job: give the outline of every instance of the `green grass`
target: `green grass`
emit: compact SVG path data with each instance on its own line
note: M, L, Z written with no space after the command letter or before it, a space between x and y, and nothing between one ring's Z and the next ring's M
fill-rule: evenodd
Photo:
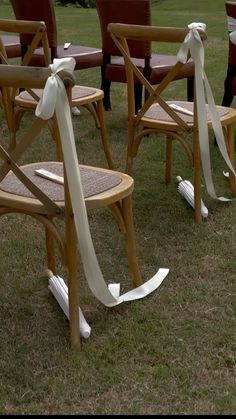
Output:
M69 348L68 323L49 291L43 273L45 262L44 236L41 226L25 217L10 216L0 217L0 293L1 297L0 312L1 325L0 346L0 414L184 414L236 414L235 376L236 372L235 305L235 252L236 240L235 201L224 205L209 198L203 185L203 198L209 210L209 218L198 226L193 220L193 210L178 194L175 182L166 188L164 181L164 143L150 136L141 146L134 165L135 190L133 196L135 225L139 260L144 279L148 279L161 267L170 267L170 272L159 289L143 300L124 304L112 309L105 308L93 297L80 270L81 306L92 329L91 339L82 342L81 352ZM206 69L217 103L221 102L227 62L228 45L224 1L164 0L152 5L153 24L182 26L196 20L207 23L208 37L206 44ZM90 226L96 250L106 281L120 281L124 290L130 289L130 285L122 237L118 233L113 219L107 211L89 211ZM60 41L73 41L96 46L100 46L100 32L96 10L56 7ZM119 169L124 168L127 132L126 99L126 85L113 84L111 93L112 111L105 113L112 153ZM106 166L98 133L87 111L82 108L80 117L73 119L80 163ZM217 192L227 194L228 189L221 171L225 168L211 138L211 155ZM176 145L174 149L173 180L177 174L192 181L192 174L182 150ZM54 147L46 130L44 136L31 148L34 158L54 158ZM100 68L77 72L77 81L81 84L100 87ZM12 12L7 2L0 2L1 17L12 17ZM173 85L173 95L179 94L185 97L185 83L180 82ZM8 134L2 115L0 129L3 138ZM30 115L23 120L26 127L29 123Z

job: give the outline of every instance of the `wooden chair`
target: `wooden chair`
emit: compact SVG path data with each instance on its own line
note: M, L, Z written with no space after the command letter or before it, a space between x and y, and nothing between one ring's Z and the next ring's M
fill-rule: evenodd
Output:
M102 69L102 81L101 88L104 92L104 105L106 110L111 109L110 96L110 90L111 82L115 82L126 83L126 76L123 58L119 50L113 41L107 29L108 24L118 22L118 23L144 25L151 26L151 4L150 0L112 0L112 8L109 0L96 0L96 5L100 23L102 43L103 60ZM150 42L141 42L129 41L130 52L133 61L143 73L151 84L155 85L159 84L168 72L176 63L176 56L156 53L152 53ZM189 101L193 100L194 70L193 62L190 59L182 68L178 75L172 80L183 79L187 79L187 97ZM136 112L140 109L142 101L142 84L135 78L135 106Z
M99 131L105 156L109 167L114 169L114 165L110 151L107 132L104 118L103 99L104 94L102 90L79 85L75 85L72 90L72 106L78 107L83 106L88 109L92 116ZM44 64L47 68L51 60L48 42L46 25L42 22L27 21L0 19L0 30L5 32L14 33L18 32L20 35L27 34L31 34L31 45L30 43L22 61L22 65L29 65L33 54L40 44L44 52ZM16 134L22 117L25 112L29 111L34 112L41 94L40 89L23 91L16 95L13 91L13 99L9 96L8 101L13 107L13 112L15 120L15 124L13 124L9 127L10 131L10 147L14 146L16 139ZM57 138L58 134L57 124L53 118L47 122L57 146L57 154L59 159L61 159L60 143ZM8 63L6 51L2 42L0 44L0 57L2 62Z
M201 170L200 139L199 132L200 128L198 124L198 111L200 114L200 108L197 104L201 94L198 90L194 97L194 102L189 102L174 100L166 100L165 95L171 82L176 76L184 64L179 58L176 64L158 86L154 87L136 65L131 58L128 43L130 39L135 40L161 43L166 42L178 43L181 45L189 31L188 29L165 27L150 27L139 25L129 25L112 23L107 27L113 39L124 58L126 71L127 83L128 113L128 138L126 166L125 171L130 174L132 174L133 160L137 153L142 140L148 140L148 136L152 134L164 134L166 141L166 158L165 181L167 185L171 180L172 143L175 138L184 148L194 172L194 185L195 221L201 222ZM217 111L220 117L220 123L224 129L225 141L222 140L224 148L226 143L232 164L234 162L234 146L233 142L234 134L234 126L236 119L236 110L218 106ZM150 94L137 114L135 111L135 107L134 78L138 79L148 92ZM203 112L206 116L207 111L206 131L213 126L208 107L205 107ZM235 181L232 171L230 180L231 188L234 194L236 193L235 186ZM199 31L203 40L206 37L203 31ZM191 134L193 140L191 145L190 138ZM178 105L178 109L172 107L174 106Z
M62 45L58 45L57 25L54 4L54 0L30 0L32 1L24 0L11 0L11 4L15 15L15 18L21 20L42 21L46 24L50 50L51 54L51 62L55 58L63 58L73 56L76 62L75 70L91 68L96 67L100 67L102 63L102 54L101 49L89 47L90 46L75 45L72 41L68 47L64 45L70 41L68 38ZM44 65L43 50L39 48L32 57L31 61L31 65L38 66ZM27 34L21 34L20 38L22 49L22 57L27 50L27 47L31 41L31 37Z
M13 213L27 215L43 225L46 232L47 266L52 272L56 272L57 259L54 253L54 241L58 244L62 260L68 271L68 286L70 323L70 340L72 345L80 346L80 336L78 310L79 305L78 290L77 264L76 260L77 250L77 243L71 199L70 189L68 188L67 173L64 157L62 162L54 161L41 161L20 165L27 150L39 136L47 121L35 116L22 135L20 141L10 152L4 146L4 141L0 139L0 216ZM141 279L136 255L132 212L132 202L133 180L130 176L116 171L88 166L80 166L80 171L86 207L89 209L107 207L111 210L125 239L129 266L135 286L140 285ZM8 95L8 90L22 87L26 89L43 89L47 79L51 74L51 70L47 68L41 68L18 66L0 65L0 88L3 99ZM51 171L64 178L64 184L55 183L34 174L35 170L41 168ZM73 76L69 73L64 71L60 76L67 89L69 99L71 96L71 88L74 82ZM7 103L3 100L3 105L7 119L11 113L7 108ZM64 223L58 223L57 220L64 220Z

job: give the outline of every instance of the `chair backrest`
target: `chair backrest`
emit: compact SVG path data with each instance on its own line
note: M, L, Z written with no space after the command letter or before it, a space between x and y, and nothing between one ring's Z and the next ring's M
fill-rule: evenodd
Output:
M32 21L25 21L5 19L0 19L0 31L4 33L16 33L20 35L26 34L30 34L31 38L31 42L28 47L23 59L20 64L22 66L28 66L35 50L41 45L42 45L44 53L45 68L51 63L48 43L46 26L44 22ZM14 97L16 93L16 89L2 86L0 98L0 105L3 110L4 111L10 134L10 147L12 147L15 141L16 124L14 114ZM8 61L5 47L0 37L0 64L7 64L10 68L13 64ZM33 95L35 99L38 99L29 88L29 93ZM25 86L17 86L22 88Z
M14 132L14 111L12 106L11 106L13 94L13 88L8 86L3 86L0 90L0 107L2 108L6 121L8 128L10 133ZM5 47L2 41L1 36L0 39L0 64L8 64L8 59Z
M225 4L225 6L227 17L228 31L231 32L236 30L236 2L234 1L226 1Z
M17 20L42 21L46 23L49 46L51 50L51 60L57 56L57 28L55 11L54 4L54 0L11 0L11 4L13 8L14 13ZM27 34L21 34L20 38L24 54L27 45L31 42L31 37Z
M170 83L174 80L184 64L177 59L176 63L170 70L158 86L152 86L144 75L137 66L132 59L128 44L128 40L135 40L161 43L163 42L176 44L177 43L182 44L189 30L185 28L145 26L115 23L109 23L108 28L113 40L117 46L124 58L125 64L127 83L128 113L130 122L135 118L137 124L154 102L158 102L165 112L170 115L171 118L182 127L188 129L186 124L183 118L169 106L163 98L163 94L166 90ZM134 78L138 79L139 83L143 85L148 94L141 108L135 117L135 102ZM202 38L203 39L207 38L204 31L199 31Z
M44 22L36 21L19 20L9 19L0 19L0 31L7 33L16 33L22 36L30 36L30 41L28 45L22 61L22 65L29 65L30 61L35 50L41 46L43 47L45 64L46 68L51 62L51 59L49 50L49 46L47 34L47 30L46 26ZM2 42L2 51L5 49ZM4 50L3 55L7 53Z
M112 5L110 0L96 0L96 6L100 22L102 41L102 49L104 54L116 56L120 56L121 54L119 49L113 41L107 29L109 23L118 23L142 25L150 25L151 23L150 0L112 0ZM150 57L151 51L151 47L148 41L142 42L133 40L129 41L129 45L131 56L137 58L146 58Z
M231 41L230 35L231 33L236 31L236 2L230 1L226 1L225 6L227 18L227 23L229 35L229 46L228 59L228 63L231 65L236 66L236 45L235 43ZM235 42L236 40L236 35L235 37Z
M39 118L33 118L33 120L22 135L20 140L16 145L14 149L10 151L6 149L1 139L0 142L0 183L11 169L22 184L38 199L45 205L46 210L56 214L59 209L49 198L40 191L38 187L34 187L32 180L21 170L17 163L31 144L36 138L47 122ZM14 90L20 87L27 89L40 89L44 88L46 82L51 73L50 68L38 68L25 66L9 65L2 64L0 67L0 94L4 97L4 89L12 89ZM71 89L74 84L73 76L70 73L64 72L60 75L64 83L68 92L68 98L71 94ZM2 104L3 107L8 106L4 101ZM9 111L5 108L5 114Z
M10 212L19 212L34 216L47 227L47 222L44 224L44 217L36 213L44 214L51 218L56 216L63 218L66 212L71 210L70 201L70 193L67 186L67 182L64 182L64 193L61 195L62 207L60 202L55 202L54 195L54 186L45 189L35 175L35 165L28 164L22 167L21 162L27 152L27 159L29 163L34 163L34 160L29 162L28 149L37 138L44 128L48 121L34 116L30 122L13 150L6 149L4 139L0 138L0 171L1 193L0 215ZM7 88L16 89L22 86L26 89L43 89L51 73L51 68L38 68L32 67L0 65L0 94L3 88ZM68 98L71 98L71 90L74 83L73 73L63 71L58 74L66 88ZM15 194L21 193L21 199L13 199ZM63 173L63 177L66 178L66 169ZM41 168L42 161L37 167L37 169ZM9 192L4 197L4 191ZM13 198L8 197L12 194ZM31 152L32 160L34 158Z

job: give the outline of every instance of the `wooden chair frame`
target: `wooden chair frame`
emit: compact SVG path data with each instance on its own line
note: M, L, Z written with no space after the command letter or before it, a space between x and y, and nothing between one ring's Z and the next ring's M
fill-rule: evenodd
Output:
M150 134L157 133L164 133L166 140L166 161L165 182L170 183L171 177L172 143L175 138L184 148L187 154L190 164L193 168L194 172L194 181L195 221L201 222L201 164L198 129L196 93L193 102L173 101L180 106L186 109L190 108L194 115L186 119L182 113L177 112L170 106L171 102L163 99L163 94L170 83L176 76L184 64L178 60L176 64L158 86L152 86L144 74L140 71L131 58L127 40L133 40L155 42L172 42L181 44L184 40L188 32L188 29L168 27L148 27L140 25L130 25L111 23L108 28L115 43L124 57L127 81L128 119L128 136L127 155L125 171L131 175L133 164L133 159L137 154L140 142ZM220 118L221 123L224 128L225 140L232 163L234 161L233 139L234 127L236 119L236 110L229 108L226 115ZM149 94L141 108L136 114L135 109L134 78L137 78ZM153 117L147 113L157 105L157 110L165 114ZM232 192L235 193L235 182L232 177L230 181ZM204 41L207 37L202 31L198 31ZM192 134L192 146L189 142L189 134ZM211 128L211 121L208 121L208 128ZM188 139L184 138L187 134Z
M56 263L54 249L54 241L58 244L62 260L66 264L68 272L68 280L70 339L72 345L80 346L79 316L78 311L79 303L77 269L77 241L70 195L64 163L56 161L55 165L61 169L64 179L64 200L50 197L44 187L44 183L39 187L36 181L37 176L31 177L27 171L34 171L38 164L45 169L53 162L45 162L33 163L22 166L17 163L31 144L36 140L47 121L35 117L26 132L12 150L7 150L0 141L0 216L11 213L26 214L43 224L46 236L47 266L51 271L56 272ZM106 207L110 209L116 220L120 231L124 234L127 252L128 263L135 287L141 283L141 277L137 260L134 234L131 197L133 190L133 179L128 175L106 169L81 166L81 170L87 168L93 177L92 185L95 185L98 173L102 174L103 178L116 177L117 182L96 193L96 190L85 198L86 208L97 208ZM0 65L0 90L4 98L4 89L16 89L20 87L27 89L42 89L51 73L50 69L41 68ZM66 86L68 99L71 100L71 90L74 84L74 79L72 75L66 72L61 72L60 76ZM61 228L61 223L55 223L56 219L64 219L64 229ZM9 190L16 182L20 182L13 191ZM55 184L54 188L56 193L61 185ZM22 184L31 195L21 190ZM3 183L8 181L10 176L10 186ZM3 106L7 106L7 103L3 102Z

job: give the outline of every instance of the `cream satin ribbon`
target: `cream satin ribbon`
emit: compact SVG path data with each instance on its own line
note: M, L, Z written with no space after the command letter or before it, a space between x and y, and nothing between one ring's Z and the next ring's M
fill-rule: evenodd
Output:
M205 31L206 27L205 23L192 23L187 27L190 29L178 53L177 57L180 62L185 63L187 62L188 54L189 50L195 65L196 101L197 101L199 138L201 156L202 166L204 176L207 190L210 196L221 201L231 201L231 199L222 197L217 197L213 183L210 159L209 138L207 120L206 103L208 103L209 114L211 119L213 128L220 152L228 167L234 174L236 176L234 169L230 161L226 147L222 128L212 92L204 68L204 48L199 34L197 29L201 29Z
M125 301L137 300L146 296L156 289L162 282L170 270L165 268L160 268L156 274L149 280L140 286L122 295L119 295L119 284L111 284L107 286L102 274L95 252L90 232L86 208L82 188L79 166L75 144L73 128L71 116L71 111L64 85L57 73L62 70L66 70L72 73L75 65L75 60L71 57L63 59L55 59L50 66L52 73L48 79L44 90L35 112L36 116L45 119L51 118L55 110L61 137L63 153L72 205L81 257L86 278L90 289L99 301L109 307L115 306Z

